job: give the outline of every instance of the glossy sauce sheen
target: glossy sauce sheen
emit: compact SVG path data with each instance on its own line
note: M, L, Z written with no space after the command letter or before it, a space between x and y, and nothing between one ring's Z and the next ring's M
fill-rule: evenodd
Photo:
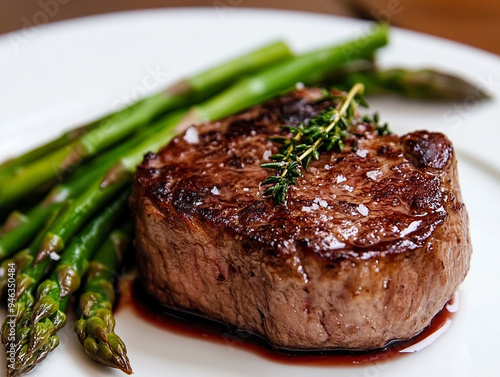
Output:
M127 288L129 292L121 297L120 306L130 303L138 315L158 327L177 334L225 345L229 347L237 347L272 361L289 364L323 366L350 366L363 365L387 361L407 354L410 348L424 348L436 340L433 335L437 335L450 324L458 302L457 293L432 320L430 324L421 333L409 340L397 342L392 342L387 346L381 349L366 351L290 351L274 349L262 338L244 331L229 328L223 324L195 314L183 312L162 306L146 292L139 281L135 279Z

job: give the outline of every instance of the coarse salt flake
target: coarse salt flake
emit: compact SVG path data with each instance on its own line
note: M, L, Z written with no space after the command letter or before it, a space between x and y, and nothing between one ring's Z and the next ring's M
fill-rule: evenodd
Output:
M349 185L345 185L343 186L344 190L351 192L353 191L354 187Z
M307 212L311 212L316 210L319 209L319 205L318 204L313 202L311 206L304 206L302 207L302 211Z
M269 150L266 150L263 154L263 160L269 160L269 158L272 154L273 153Z
M357 206L357 210L361 215L366 216L368 215L369 211L369 210L364 204L360 204Z
M356 152L356 154L360 157L365 158L368 154L368 150L358 149Z
M376 169L377 170L372 170L367 172L366 175L369 178L375 181L382 175L382 172L380 170Z
M215 186L211 189L211 193L215 195L219 195L220 193L217 187Z
M321 198L320 197L316 197L313 202L324 208L328 207L328 202L327 202Z
M346 177L341 174L336 177L336 182L339 183L343 182L347 180Z
M53 251L53 252L50 253L50 259L55 260L53 261L58 261L61 257L60 255Z
M417 220L410 223L406 228L401 231L400 236L403 237L417 230L419 226L422 222L421 220Z
M199 135L196 127L194 126L190 126L186 131L183 138L184 138L185 141L190 144L195 144L199 142Z

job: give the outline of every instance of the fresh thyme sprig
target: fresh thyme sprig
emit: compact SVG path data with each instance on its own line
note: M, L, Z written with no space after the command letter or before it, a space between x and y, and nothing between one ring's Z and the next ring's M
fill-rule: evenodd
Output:
M343 141L346 135L346 131L354 116L357 105L367 106L363 96L364 86L358 83L343 97L338 108L330 108L325 110L319 115L309 121L307 125L302 123L298 126L283 126L283 128L293 134L292 138L280 137L274 137L269 139L282 145L281 152L270 157L274 162L261 164L261 167L275 170L276 174L264 180L261 185L272 184L264 192L264 196L273 196L276 205L286 204L286 196L288 188L296 183L296 179L302 175L302 169L307 169L312 159L319 159L319 153L321 149L328 151L334 150L341 152L344 146Z

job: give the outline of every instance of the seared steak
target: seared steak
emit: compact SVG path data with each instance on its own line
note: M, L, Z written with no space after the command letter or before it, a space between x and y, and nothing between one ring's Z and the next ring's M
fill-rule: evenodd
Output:
M354 125L342 153L323 153L288 192L286 205L276 206L271 198L263 198L261 183L272 172L259 166L279 149L268 137L287 134L279 126L306 121L334 103L319 88L297 91L223 120L190 128L157 154L148 154L135 175L131 204L137 232L136 245L140 276L147 291L165 305L198 313L263 336L274 346L289 349L368 349L380 347L393 340L410 338L424 329L457 289L467 273L472 250L469 238L467 213L461 200L454 151L450 141L443 134L418 131L403 136L391 135L378 136L374 125L360 121Z

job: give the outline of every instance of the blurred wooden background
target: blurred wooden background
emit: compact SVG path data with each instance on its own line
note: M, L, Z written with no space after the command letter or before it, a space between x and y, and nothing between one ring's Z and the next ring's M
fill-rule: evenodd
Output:
M500 54L500 0L272 0L120 0L0 0L0 33L6 33L36 24L102 13L146 8L192 6L214 7L219 6L253 7L297 10L368 19L383 19L394 25L447 38Z

